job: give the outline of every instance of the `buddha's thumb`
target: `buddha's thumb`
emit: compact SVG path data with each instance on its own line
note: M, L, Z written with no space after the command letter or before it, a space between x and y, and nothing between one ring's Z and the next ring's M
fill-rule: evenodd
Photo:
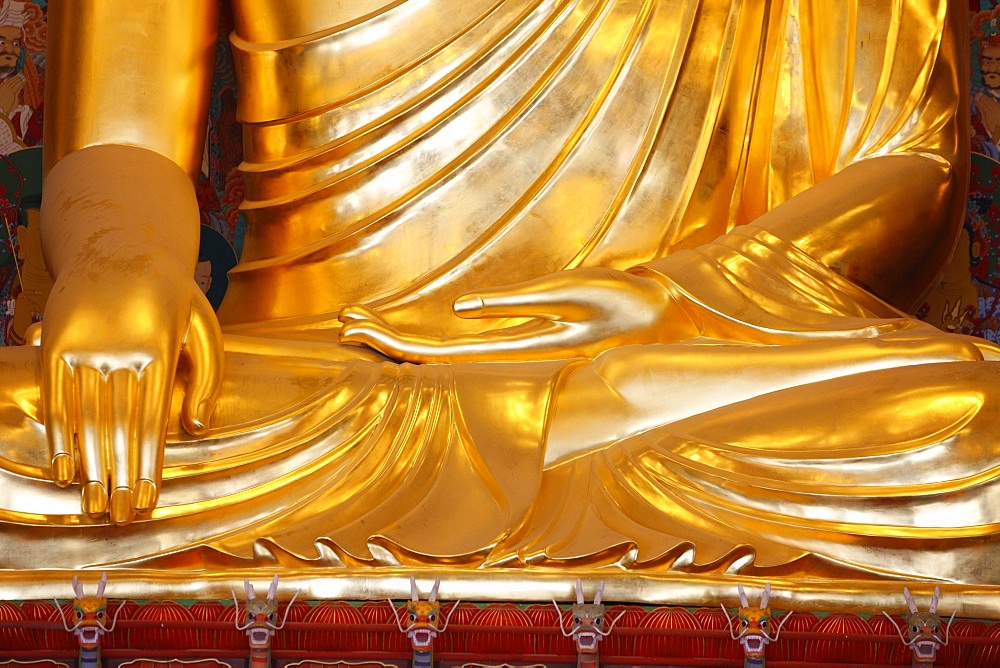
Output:
M453 308L455 313L461 317L470 318L475 318L480 317L484 314L485 306L483 299L476 295L467 295L457 299L454 303Z
M181 412L181 421L186 431L195 436L203 435L207 430L221 390L223 362L223 347L221 330L216 317L206 300L197 300L193 306L189 327L183 343L183 350L190 364L187 386Z

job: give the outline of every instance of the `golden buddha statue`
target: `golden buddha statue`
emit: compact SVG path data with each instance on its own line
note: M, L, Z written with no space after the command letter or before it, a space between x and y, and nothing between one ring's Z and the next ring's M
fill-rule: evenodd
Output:
M218 572L253 567L365 569L374 566L522 573L611 567L644 574L783 576L797 582L898 577L1000 585L1000 561L984 558L998 542L997 372L988 343L949 335L904 315L930 288L955 247L968 177L965 6L957 0L863 3L856 0L436 1L419 3L234 0L233 49L245 146L247 241L217 320L194 281L199 220L191 179L200 165L216 23L213 2L172 0L168 8L123 0L50 2L43 244L55 280L37 347L2 350L0 508L4 570L88 567Z

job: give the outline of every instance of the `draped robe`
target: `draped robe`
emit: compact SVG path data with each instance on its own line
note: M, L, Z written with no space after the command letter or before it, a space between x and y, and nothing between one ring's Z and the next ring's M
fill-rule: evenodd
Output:
M1000 566L982 560L997 538L995 372L974 343L941 334L910 318L754 221L859 161L913 154L951 166L956 174L940 215L959 216L965 144L955 32L946 2L689 0L564 0L360 3L352 20L332 19L321 2L309 13L266 12L267 0L237 0L233 48L245 142L247 241L220 315L228 333L225 389L212 432L198 440L171 426L160 505L151 515L121 528L81 515L76 490L57 490L43 478L46 455L35 395L5 388L2 479L11 500L0 512L2 531L28 549L5 551L0 566L31 569L44 550L47 566L229 567L251 564L627 567L654 571L898 575L999 583ZM450 304L462 293L580 266L630 269L660 281L699 329L691 341L615 349L590 360L410 365L335 343L341 307L364 302L401 327L444 336L511 324L454 318ZM638 430L546 467L546 437L563 390L581 372L605 378L616 401L582 407L590 412L629 410L629 392L662 393L664 409ZM814 354L830 362L774 391L756 393L753 376ZM707 397L698 411L671 411L671 405L692 392ZM874 351L849 369L835 361L860 347ZM885 200L866 203L875 211L909 184L885 183Z

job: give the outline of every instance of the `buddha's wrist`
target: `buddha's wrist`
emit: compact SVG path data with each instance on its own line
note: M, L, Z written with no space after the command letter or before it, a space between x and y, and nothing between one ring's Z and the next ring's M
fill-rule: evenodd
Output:
M118 264L132 261L177 265L184 271L193 275L199 244L198 209L193 186L185 174L175 163L149 150L126 146L97 146L81 150L60 161L47 175L41 215L41 230L43 250L48 268L55 278L71 267L92 264L91 271L102 271L96 260L113 258Z
M667 321L671 325L661 332L661 342L670 342L690 339L700 334L702 327L698 318L688 307L688 302L676 283L670 277L670 258L666 257L634 266L628 270L629 274L645 279L660 286L665 309L672 315Z
M670 278L671 255L666 257L655 259L648 262L633 266L627 270L628 273L637 276L648 279L660 285L672 300L676 301L681 297L677 292L677 286Z

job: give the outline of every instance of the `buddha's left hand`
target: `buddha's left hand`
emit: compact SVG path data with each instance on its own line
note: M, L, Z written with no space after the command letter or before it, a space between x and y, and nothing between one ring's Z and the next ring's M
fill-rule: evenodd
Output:
M465 295L454 302L454 312L462 318L531 318L525 323L474 334L440 337L401 331L365 306L349 306L342 311L340 318L344 325L340 335L343 342L364 344L398 360L413 362L513 361L593 357L605 350L626 345L674 342L697 336L696 327L662 285L651 279L608 268L582 268L551 274L510 286Z

